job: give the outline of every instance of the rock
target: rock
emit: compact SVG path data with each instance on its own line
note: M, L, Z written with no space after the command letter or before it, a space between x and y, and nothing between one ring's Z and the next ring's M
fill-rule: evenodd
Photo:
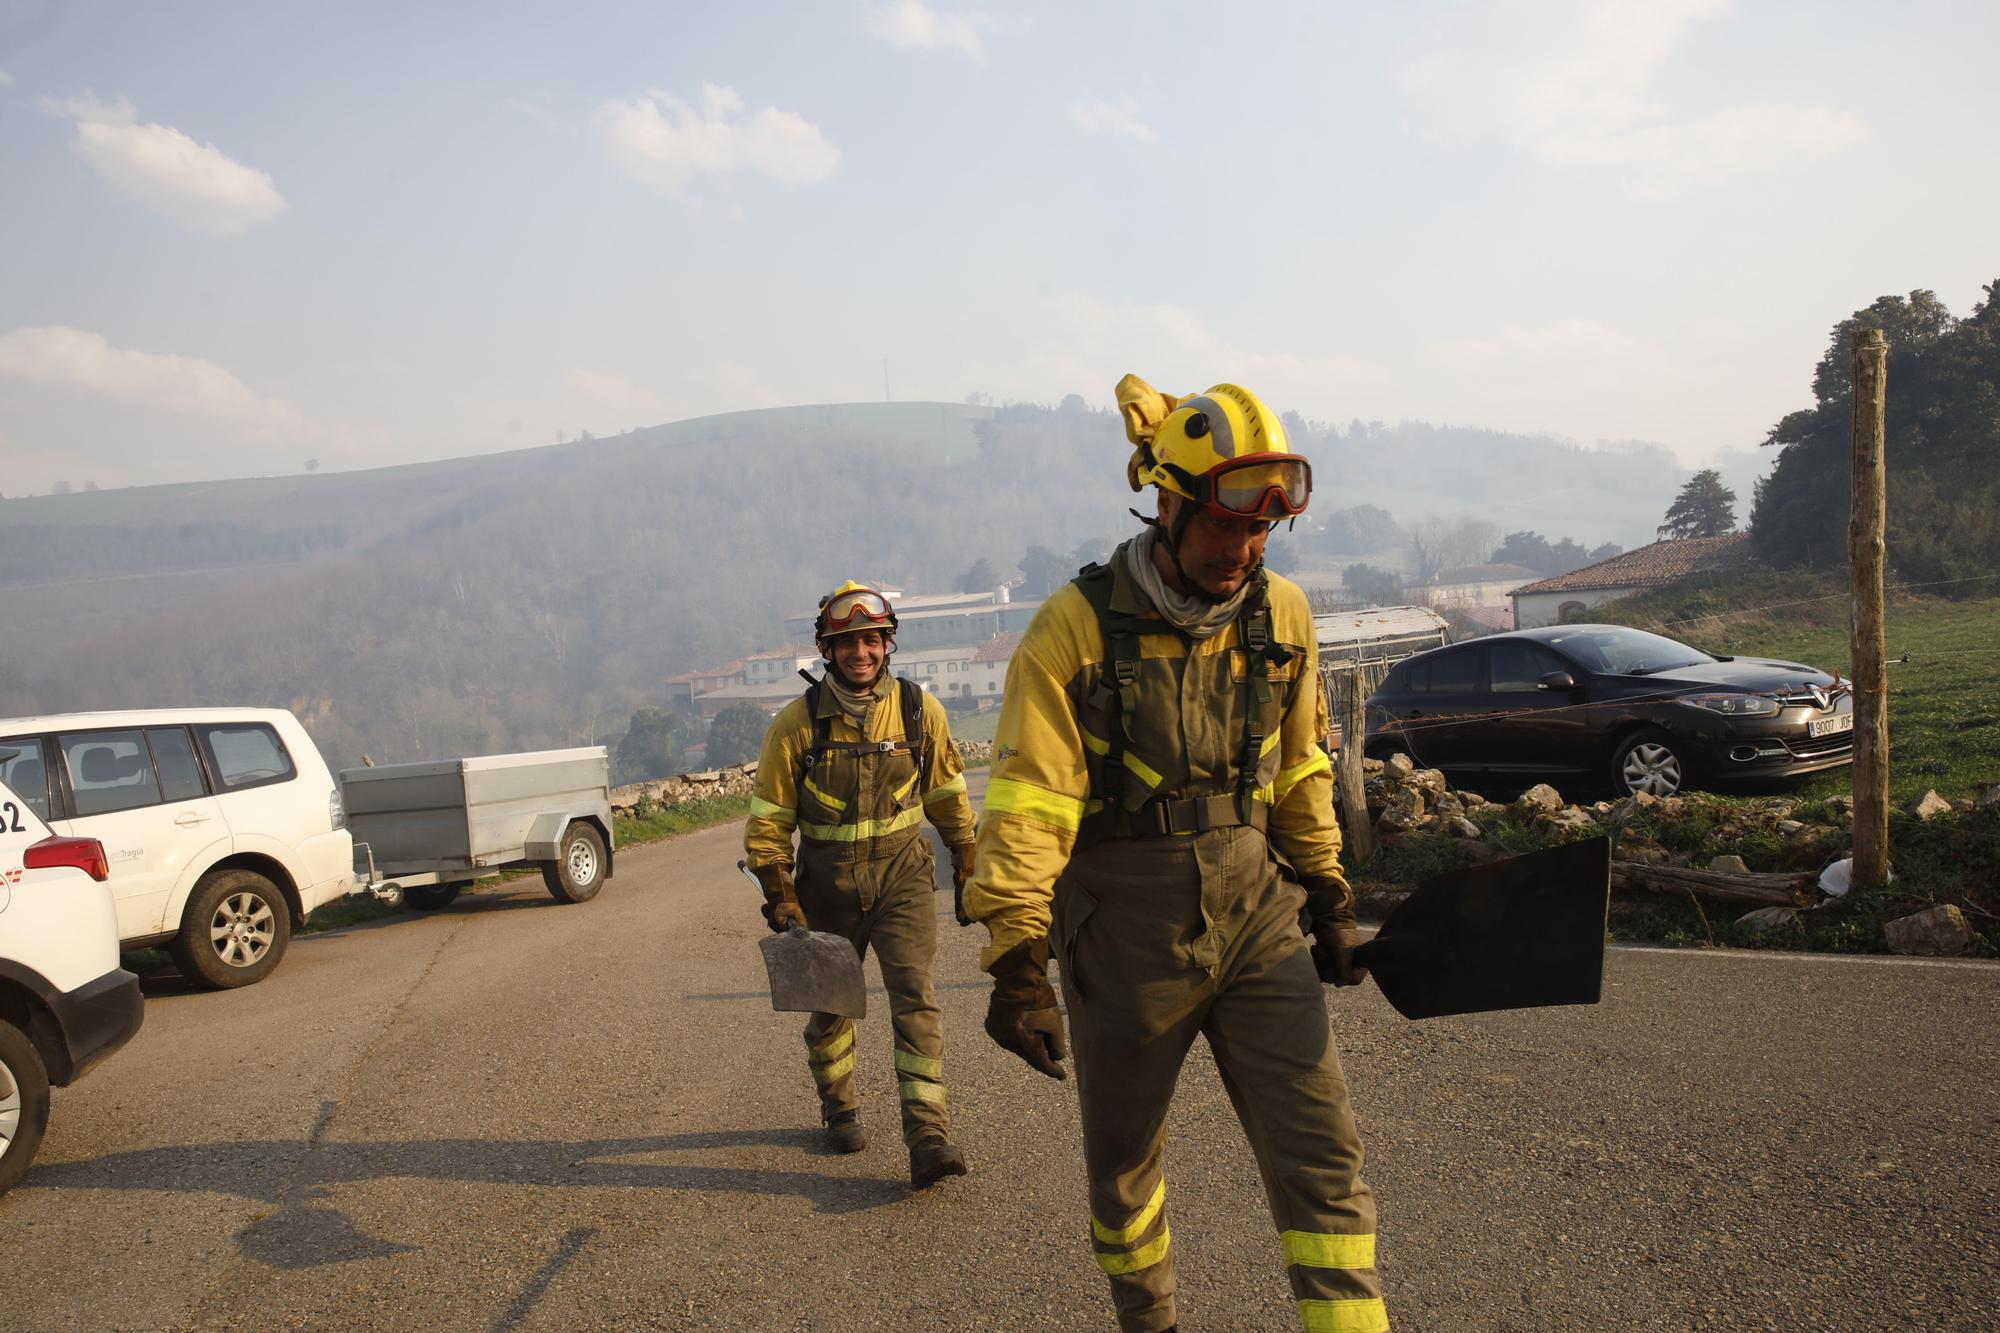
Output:
M1435 812L1440 819L1449 820L1463 816L1466 808L1458 796L1447 792L1436 801Z
M1534 816L1534 826L1546 832L1562 833L1578 829L1595 829L1595 821L1589 813L1571 805L1553 811L1543 810Z
M1975 801L1975 805L1980 808L2000 804L2000 784L1995 784L1980 794Z
M1976 807L1974 800L1967 798L1962 798L1951 802L1954 812L1962 815L1972 813Z
M1644 838L1628 836L1618 840L1615 855L1617 860L1644 865L1662 865L1670 863L1670 854L1663 846Z
M1362 769L1364 776L1373 776L1382 773L1384 769L1384 764L1382 760L1370 757L1364 757L1362 764Z
M1456 837L1468 840L1476 840L1482 837L1482 831L1478 825L1463 816L1453 816L1443 821L1451 834Z
M1776 827L1777 831L1788 836L1795 836L1801 834L1807 827L1803 822L1787 818L1779 821Z
M1837 794L1826 798L1825 804L1833 811L1845 811L1851 814L1853 807L1853 797L1848 794Z
M1884 924L1884 934L1890 949L1895 953L1949 956L1960 954L1972 939L1972 931L1964 915L1956 905L1944 904Z
M1912 807L1911 812L1917 819L1927 822L1939 816L1953 812L1951 802L1942 797L1934 790L1929 790Z
M1397 752L1388 756L1383 763L1383 774L1391 783L1400 784L1414 772L1415 764L1408 754Z
M1380 828L1392 831L1404 831L1416 827L1426 816L1421 793L1413 789L1400 788L1391 795L1378 821Z
M1753 910L1738 918L1736 924L1762 933L1788 925L1797 920L1800 909L1779 905L1774 905Z
M1462 791L1454 793L1467 810L1479 809L1494 804L1476 792ZM1995 789L2000 792L2000 787Z
M1750 874L1749 868L1741 856L1735 855L1718 855L1711 859L1707 867L1710 872L1730 874Z
M1616 809L1612 802L1606 801L1600 801L1589 807L1591 813L1600 820L1611 817Z
M1655 812L1663 805L1662 799L1653 793L1643 791L1632 794L1632 800L1637 811L1642 812Z
M1562 798L1554 788L1546 784L1537 784L1525 791L1516 799L1513 808L1516 812L1532 817L1536 812L1553 812L1563 808Z
M1404 781L1405 786L1417 789L1424 795L1427 805L1434 805L1444 796L1448 789L1448 784L1443 773L1435 769L1420 769L1412 772Z

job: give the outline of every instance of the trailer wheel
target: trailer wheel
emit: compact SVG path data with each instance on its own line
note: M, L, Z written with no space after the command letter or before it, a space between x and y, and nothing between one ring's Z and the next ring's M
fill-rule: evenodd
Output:
M606 853L602 836L593 825L580 820L571 823L564 832L555 861L543 863L542 873L550 893L560 902L581 903L595 897L602 886L607 864Z
M450 905L457 898L462 886L459 882L449 884L413 886L404 890L404 902L409 908L419 911L434 911Z

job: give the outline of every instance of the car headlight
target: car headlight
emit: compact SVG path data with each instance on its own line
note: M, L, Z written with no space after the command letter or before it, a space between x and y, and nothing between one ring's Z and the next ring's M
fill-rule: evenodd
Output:
M1746 717L1775 716L1780 710L1780 704L1770 696L1754 694L1720 694L1687 699L1683 701L1698 707L1727 716Z

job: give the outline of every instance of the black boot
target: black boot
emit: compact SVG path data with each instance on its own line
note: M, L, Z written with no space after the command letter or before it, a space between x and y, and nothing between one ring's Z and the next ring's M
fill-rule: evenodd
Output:
M941 1134L928 1134L910 1147L910 1171L912 1188L924 1188L948 1176L962 1176L968 1171L963 1153Z
M867 1136L854 1111L839 1112L826 1123L826 1142L833 1152L844 1154L860 1152L867 1147Z

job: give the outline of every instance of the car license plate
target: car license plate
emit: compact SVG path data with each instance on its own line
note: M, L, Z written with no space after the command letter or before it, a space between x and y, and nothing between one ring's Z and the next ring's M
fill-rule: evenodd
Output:
M1814 737L1852 731L1854 724L1854 717L1852 713L1846 713L1827 718L1810 720L1809 725L1809 736Z

